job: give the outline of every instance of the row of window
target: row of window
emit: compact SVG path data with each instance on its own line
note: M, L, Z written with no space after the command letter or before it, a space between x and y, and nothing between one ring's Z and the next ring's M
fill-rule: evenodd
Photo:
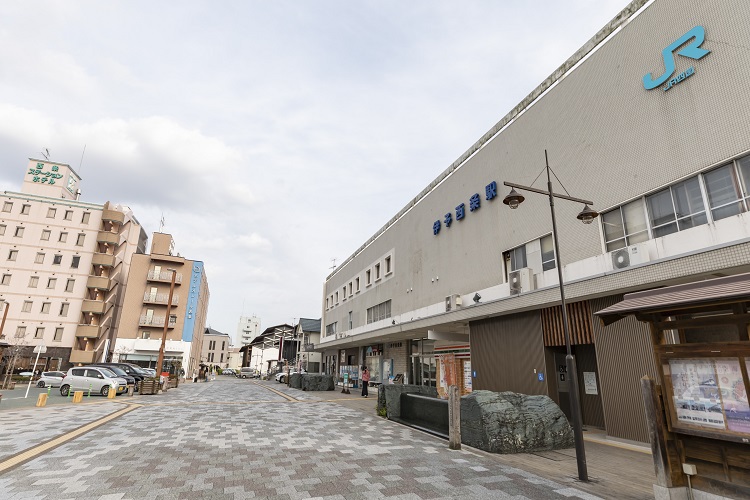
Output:
M29 300L25 300L22 305L21 313L33 313L33 301ZM59 311L59 316L64 317L68 315L70 304L66 302L62 302ZM42 314L49 314L51 309L51 302L42 302L39 311ZM75 280L68 280L69 284L70 290L66 289L66 291L72 291L72 286L70 282Z
M213 341L209 341L209 345L208 350L210 350L212 351L216 349L217 341L215 340L211 340ZM221 349L222 351L225 350L226 345L226 341L222 341Z
M361 291L361 279L358 275L340 289L330 294L326 299L326 310L332 308L341 302L345 301ZM375 282L379 281L383 276L388 276L393 272L392 255L387 255L382 262L378 262L364 272L364 286L369 287Z
M45 264L46 253L42 252L36 252L35 263L38 264ZM63 256L60 254L53 254L52 265L62 265ZM9 251L7 261L16 261L18 256L18 250L13 249ZM80 256L74 255L71 260L71 268L78 268L80 263Z
M50 241L51 237L51 230L43 229L41 234L40 241ZM23 237L26 229L24 226L16 226L14 233L14 237ZM85 233L78 233L76 239L76 246L83 246L85 241ZM66 243L68 238L68 232L60 231L57 241L62 243ZM8 227L4 224L0 224L0 236L4 236Z
M223 363L224 361L224 352L220 353L220 360L215 360L215 352L210 352L212 353L208 353L207 360L209 362L216 362Z
M523 268L528 267L527 260L527 245L525 244L505 252L506 266L506 271L514 271ZM551 234L539 239L541 253L542 267L543 271L551 270L556 268L556 262L554 248L554 242Z
M607 252L613 250L694 227L700 225L730 217L750 210L750 154L713 170L697 175L656 192L628 203L602 214L602 221Z
M27 336L31 331L27 331L28 326L18 326L15 334L16 338L23 338ZM45 339L45 334L46 328L41 326L34 329L34 339ZM62 341L64 327L55 327L54 332L53 341L58 342Z
M373 323L391 317L391 299L367 309L367 324Z
M58 278L52 277L46 280L46 288L52 290L56 289ZM12 273L4 273L0 281L0 285L11 285ZM38 276L30 276L28 288L38 288L40 277ZM73 292L75 285L75 279L70 278L66 280L65 292Z
M73 221L74 211L69 209L61 210L63 216L63 220ZM10 201L5 201L3 205L2 212L11 213L13 209L14 203ZM31 210L31 205L27 203L22 203L21 205L20 214L25 215L29 215ZM49 207L47 211L47 218L57 218L58 209L54 207ZM89 223L91 213L87 211L83 211L81 218L81 223L85 225Z

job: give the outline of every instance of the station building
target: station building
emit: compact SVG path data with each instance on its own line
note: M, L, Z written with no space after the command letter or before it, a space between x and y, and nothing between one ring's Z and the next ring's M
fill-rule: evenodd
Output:
M571 326L571 340L578 365L583 423L589 429L602 429L610 438L642 442L649 441L639 379L657 375L648 325L630 317L606 326L593 314L621 301L625 293L750 272L750 50L750 4L745 0L706 2L699 0L636 0L632 2L393 217L383 214L388 222L327 277L323 292L321 338L315 349L323 354L323 371L341 376L368 364L374 381L426 384L443 389L447 383L458 383L464 391L483 389L548 395L570 414L568 375L565 371L558 265L562 270ZM510 182L546 190L545 151L548 158L554 192L592 201L600 216L587 226L577 219L581 204L559 199L555 203L560 256L555 253L548 197L521 190L526 199L515 211L503 203Z

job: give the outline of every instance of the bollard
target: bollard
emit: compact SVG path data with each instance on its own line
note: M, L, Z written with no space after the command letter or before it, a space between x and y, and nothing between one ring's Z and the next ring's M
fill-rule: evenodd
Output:
M73 391L72 392L72 388L68 387L67 399L70 399L72 395Z
M129 385L128 388L127 392L128 396L134 396L134 385Z
M117 391L115 387L111 387L110 385L110 389L108 392L107 398L110 399L114 399Z
M73 398L73 403L78 403L82 402L83 397L84 393L83 391L75 391Z
M46 406L48 395L49 394L41 393L38 395L38 399L36 405L38 407L42 407Z
M52 386L50 386L52 385L48 386L47 396L49 397L51 393L51 390Z
M88 396L86 397L90 398L92 386L92 384L89 385Z
M453 385L448 388L449 400L449 449L456 450L461 450L461 429L460 406L461 400L458 386Z

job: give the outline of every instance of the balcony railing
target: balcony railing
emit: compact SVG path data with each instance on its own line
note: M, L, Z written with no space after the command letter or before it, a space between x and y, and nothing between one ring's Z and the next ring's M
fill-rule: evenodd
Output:
M162 327L164 326L165 318L162 316L155 316L151 317L143 315L139 319L139 326L145 326ZM174 328L176 324L176 318L171 317L169 323L168 328Z
M73 349L70 354L70 358L69 359L71 363L76 364L80 363L85 364L92 363L96 355L96 351L87 351L77 350Z
M168 271L164 272L149 271L147 279L151 281L167 282L171 283L172 277L172 272ZM182 281L182 274L177 272L175 279L175 284L180 284Z
M90 276L88 277L87 286L88 288L92 288L109 291L112 286L108 277Z
M99 325L93 325L79 324L76 330L75 336L78 338L91 338L95 339L99 337Z
M81 308L81 312L86 313L103 314L105 307L104 301L92 300L84 299Z
M154 294L147 292L144 295L144 303L157 304L166 305L169 299L169 293L160 293ZM173 294L171 305L173 306L177 306L179 302L179 295Z
M113 233L105 231L100 231L97 236L97 242L110 244L114 245L118 244L119 237L117 233Z
M105 209L102 212L102 220L116 222L122 224L124 221L124 213L118 211Z
M103 253L94 253L92 260L92 265L98 265L106 267L113 267L115 264L115 256Z
M314 351L315 345L316 344L309 343L307 344L303 344L303 349L301 349L305 352L310 352Z

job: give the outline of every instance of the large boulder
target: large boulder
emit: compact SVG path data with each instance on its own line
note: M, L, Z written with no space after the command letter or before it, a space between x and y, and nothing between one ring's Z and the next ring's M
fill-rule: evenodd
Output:
M301 375L301 389L304 391L333 391L335 387L333 375L307 374Z
M302 388L302 374L296 373L294 373L289 375L289 385L291 388L300 389Z
M408 393L414 393L432 397L437 397L437 388L418 385L387 384L383 384L385 397L385 405L388 418L400 418L401 413L400 409L401 401L401 394Z
M461 398L461 434L462 442L470 446L494 453L523 453L570 448L574 446L573 432L566 417L555 402L545 395L530 396L511 392L498 393L484 390L477 390Z

